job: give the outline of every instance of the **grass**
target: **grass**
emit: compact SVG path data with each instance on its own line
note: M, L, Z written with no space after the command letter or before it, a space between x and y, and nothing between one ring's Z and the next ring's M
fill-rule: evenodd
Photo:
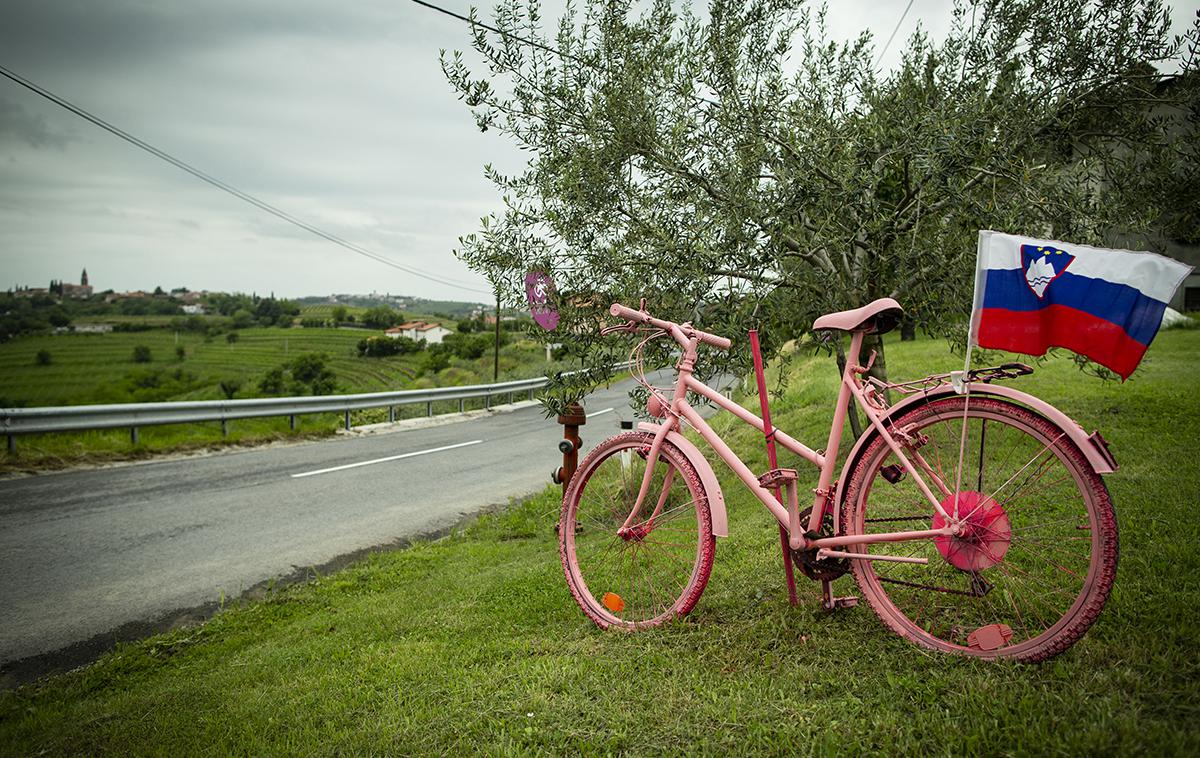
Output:
M1189 383L1200 347L1200 331L1161 333L1142 370L1128 384L1104 384L1082 376L1065 361L1050 361L1034 375L1013 382L1061 407L1088 428L1101 427L1122 467L1107 479L1120 519L1122 559L1113 596L1095 628L1066 654L1042 666L979 662L927 653L888 633L866 606L827 615L816 610L819 587L804 583L800 607L787 606L779 564L778 535L761 508L722 472L733 536L719 542L712 582L687 621L635 635L600 633L575 607L563 583L553 528L559 503L551 490L436 542L372 556L347 570L273 593L265 600L234 604L205 624L121 647L90 667L0 695L0 752L7 754L237 754L530 753L1065 754L1195 755L1200 748L1196 606L1200 604L1195 443L1200 437L1200 396ZM834 377L830 360L801 357L790 363L784 398L774 406L779 424L806 441L823 438ZM940 342L889 343L889 368L897 378L956 366ZM764 467L760 435L730 429L727 437L755 470Z

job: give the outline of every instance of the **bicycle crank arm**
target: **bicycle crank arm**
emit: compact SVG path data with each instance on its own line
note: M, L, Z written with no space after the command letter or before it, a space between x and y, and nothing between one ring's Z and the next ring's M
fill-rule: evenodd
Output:
M817 558L853 559L903 563L921 564L924 565L929 563L929 559L924 558L856 553L821 548L817 552Z

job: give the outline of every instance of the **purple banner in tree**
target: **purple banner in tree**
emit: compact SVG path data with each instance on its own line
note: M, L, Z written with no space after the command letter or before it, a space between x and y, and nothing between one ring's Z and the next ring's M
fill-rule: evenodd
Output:
M541 272L529 272L525 278L525 283L527 296L533 318L538 325L547 330L554 330L559 322L559 316L553 306L552 300L555 293L554 282L548 274Z

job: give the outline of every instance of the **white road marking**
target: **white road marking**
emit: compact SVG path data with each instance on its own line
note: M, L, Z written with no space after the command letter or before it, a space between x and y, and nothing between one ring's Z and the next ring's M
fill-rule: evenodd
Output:
M411 452L403 454L349 464L291 475L291 478L299 478L345 470L365 466L449 450L482 443L484 440L476 440L420 451Z
M612 412L616 409L611 407L593 413L587 414L586 418L590 418Z

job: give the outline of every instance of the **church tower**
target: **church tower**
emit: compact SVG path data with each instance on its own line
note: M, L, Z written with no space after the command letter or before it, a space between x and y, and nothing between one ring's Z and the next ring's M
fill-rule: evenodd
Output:
M88 275L85 267L82 272L81 281L81 286L86 286L89 284L88 279Z

